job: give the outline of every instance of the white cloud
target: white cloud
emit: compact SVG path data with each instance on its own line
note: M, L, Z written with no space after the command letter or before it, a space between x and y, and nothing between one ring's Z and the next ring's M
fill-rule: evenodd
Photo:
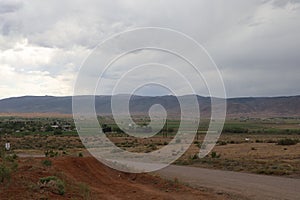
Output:
M1 79L2 82L0 87L1 93L0 97L14 96L17 94L20 96L32 94L37 95L58 95L63 96L70 93L72 89L73 80L74 78L74 74L69 74L59 75L55 77L50 76L49 72L45 71L34 71L22 72L18 71L14 68L2 65L0 69L0 74L4 75Z
M11 96L34 95L72 95L73 87L77 72L83 59L87 56L90 51L83 47L76 47L76 46L69 50L64 50L56 48L49 48L41 46L35 46L31 44L28 44L27 39L23 39L15 43L13 47L5 50L0 50L0 73L1 77L0 92L0 98L3 98Z
M0 56L0 63L4 63L8 64L8 63L13 67L27 67L34 68L45 65L49 64L50 60L51 60L53 52L56 50L54 49L48 48L30 45L28 43L27 39L23 39L19 41L16 41L13 47L5 50L2 50Z

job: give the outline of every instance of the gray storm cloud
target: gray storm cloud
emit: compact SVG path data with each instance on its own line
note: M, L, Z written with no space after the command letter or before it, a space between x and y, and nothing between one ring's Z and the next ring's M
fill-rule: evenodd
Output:
M261 0L237 1L233 0L225 1L200 1L196 0L186 1L181 0L149 1L122 0L114 1L102 0L98 1L94 0L90 1L68 0L63 2L56 0L42 1L32 0L24 1L0 0L0 73L1 77L0 92L0 98L25 95L71 95L76 75L82 63L96 45L111 35L134 28L152 26L169 28L183 32L192 37L205 47L219 67L224 80L228 97L243 96L263 96L296 95L300 94L299 82L300 66L300 25L300 1L294 0ZM145 94L155 94L155 88L147 87ZM115 72L111 72L112 75L104 78L113 80ZM134 59L150 59L134 55ZM172 65L172 59L168 62ZM126 65L126 59L123 64Z

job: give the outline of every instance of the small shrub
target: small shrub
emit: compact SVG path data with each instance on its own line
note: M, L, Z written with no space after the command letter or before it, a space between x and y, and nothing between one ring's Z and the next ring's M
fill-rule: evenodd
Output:
M293 139L282 139L278 141L277 144L278 145L295 145L300 141Z
M5 156L5 151L3 151L0 147L0 158L4 158Z
M11 169L10 171L9 167L5 166L4 164L0 164L0 182L2 183L6 180L10 181L11 175Z
M193 154L195 155L191 156L192 161L193 160L197 160L198 159L198 155L197 154Z
M221 155L220 154L216 154L218 153L214 151L211 153L211 158L220 158Z
M18 157L15 153L12 155L12 157L15 161Z
M227 145L227 142L223 141L221 141L220 140L219 145L224 146L222 145Z
M151 151L154 151L158 149L156 145L152 143L147 146Z
M78 155L78 157L83 157L83 153L81 151Z
M52 192L56 194L63 195L65 194L65 189L64 182L62 180L55 176L48 176L50 177L45 177L40 179L40 187L43 188L47 188Z
M43 160L42 163L43 165L48 167L51 166L52 166L52 161L48 160Z
M7 181L9 182L11 178L11 173L17 170L18 166L18 163L14 160L18 157L14 154L15 155L9 155L7 156L5 152L0 149L0 183L5 183L3 182Z
M15 160L13 156L9 155L5 157L5 160L9 162L14 162L14 160Z
M40 178L40 182L43 184L50 182L51 180L55 180L54 181L58 179L58 178L54 176L50 176L48 177Z
M61 129L57 129L54 131L54 135L62 135L63 133Z
M217 157L217 153L216 152L212 152L211 155L212 158L216 158Z
M84 199L91 199L90 193L90 189L88 185L84 183L79 183L79 186L80 192L82 195Z
M187 160L178 160L174 163L178 165L188 165L192 164L191 161Z
M58 156L58 152L54 152L53 150L47 151L49 150L45 151L45 157L57 157Z
M269 139L270 140L264 141L267 143L277 143L273 140Z

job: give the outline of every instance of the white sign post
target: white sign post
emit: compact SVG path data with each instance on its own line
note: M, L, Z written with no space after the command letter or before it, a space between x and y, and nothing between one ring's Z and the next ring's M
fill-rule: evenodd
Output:
M6 143L5 144L5 148L8 152L10 149L10 143L8 142Z

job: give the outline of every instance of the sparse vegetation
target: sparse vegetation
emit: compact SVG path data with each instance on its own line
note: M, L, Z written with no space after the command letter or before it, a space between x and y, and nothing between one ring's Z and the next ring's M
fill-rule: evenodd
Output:
M147 148L151 151L157 150L158 149L156 145L152 143L148 145Z
M192 161L193 160L197 160L199 158L198 155L199 154L195 154L191 156Z
M42 163L43 165L48 167L52 166L52 161L50 160L43 160Z
M2 162L0 165L0 181L2 184L5 180L10 181L11 175L11 169L4 164Z
M295 139L282 139L278 141L277 144L278 145L296 145L299 141Z
M91 199L91 195L89 186L85 183L79 183L79 187L80 193L81 193L84 200L88 200Z
M17 170L18 166L17 160L16 162L17 157L15 154L11 155L6 155L5 151L4 150L0 150L0 183L4 183L5 182L9 183L11 178L11 174Z
M218 144L207 157L199 159L197 156L201 147L208 125L208 120L200 123L198 133L191 147L176 163L183 165L193 165L230 170L260 173L258 169L266 169L279 161L282 154L285 158L285 162L292 166L293 172L287 167L288 174L300 174L300 163L293 158L298 157L299 148L298 143L300 139L300 119L296 118L287 118L255 119L247 118L246 120L237 118L226 121L226 128L219 140ZM60 155L75 155L79 157L83 156L82 151L83 146L78 136L62 128L71 126L70 130L74 128L72 123L67 119L23 119L18 123L16 118L9 119L5 117L5 122L0 123L0 128L4 127L0 133L6 139L0 141L0 145L4 146L3 141L10 140L14 149L29 150L33 149L37 151L44 152L46 157L56 157ZM152 138L135 138L125 134L119 130L113 119L107 117L103 117L98 119L100 124L105 124L105 128L111 128L110 132L106 133L107 137L121 149L132 152L151 152L162 148L167 145L173 139L179 125L180 120L168 119L168 127L165 126L163 130ZM136 123L146 126L149 122L143 118L138 118ZM62 129L62 134L53 135L56 129ZM15 128L12 124L17 126L20 132L16 132ZM8 130L13 130L4 135L3 133ZM283 145L285 147L289 145L289 148L279 148ZM261 160L266 160L267 162L261 164ZM273 156L274 149L276 149L276 155ZM115 154L121 150L114 150ZM174 142L183 142L179 139ZM26 124L21 121L23 120L28 122ZM249 164L247 160L252 161ZM43 128L44 132L40 132ZM171 152L175 154L178 152Z
M46 152L45 150L45 156L48 157L52 157L50 158L56 157L60 154L57 152L55 152L52 150L49 151L48 149Z
M225 141L221 141L217 144L222 145L227 145L227 142Z
M40 188L44 188L48 189L52 192L56 194L63 195L65 194L65 186L63 181L57 177L55 176L48 176L50 177L45 177L40 179Z
M216 153L218 152L213 151L211 153L211 158L220 158L222 156L219 154Z

